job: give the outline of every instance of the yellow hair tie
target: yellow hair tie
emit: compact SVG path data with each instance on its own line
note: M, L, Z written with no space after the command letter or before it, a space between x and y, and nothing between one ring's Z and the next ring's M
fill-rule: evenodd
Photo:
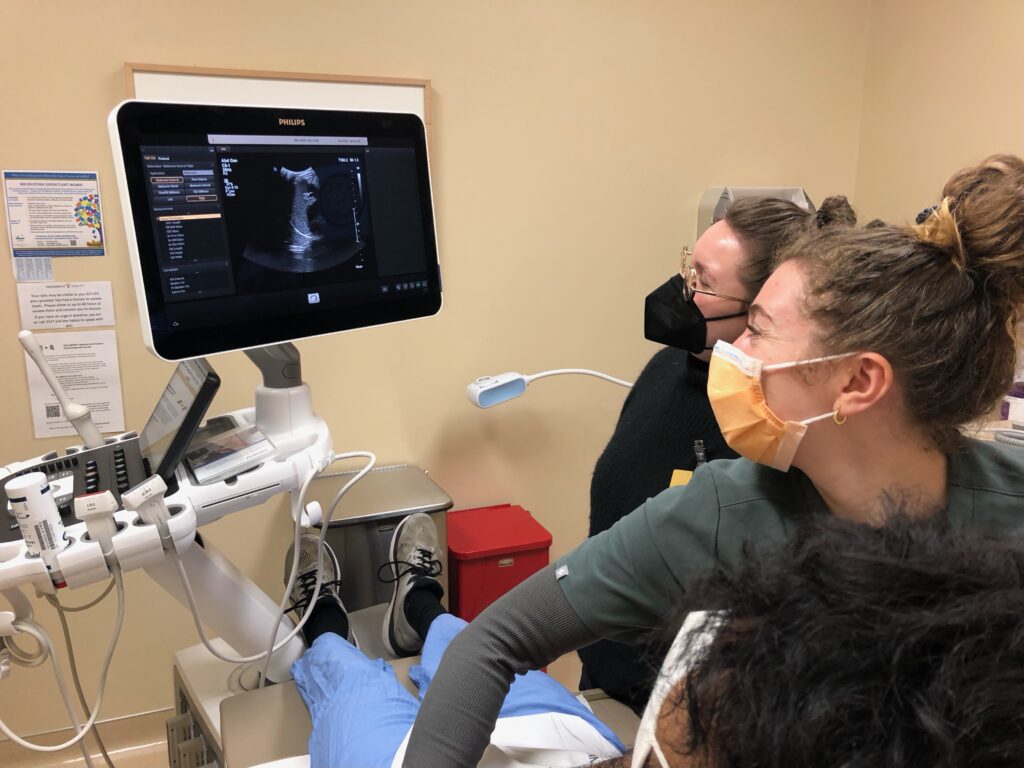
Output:
M966 253L955 217L950 209L951 197L945 197L922 222L913 227L916 235L923 242L948 252L954 265L958 271L962 273L966 271L967 265Z

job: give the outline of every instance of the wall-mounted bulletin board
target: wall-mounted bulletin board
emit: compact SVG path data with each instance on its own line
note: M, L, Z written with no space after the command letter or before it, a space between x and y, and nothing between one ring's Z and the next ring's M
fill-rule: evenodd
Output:
M430 80L416 79L230 69L132 63L125 63L125 74L128 97L163 101L196 102L237 105L278 106L367 111L404 112L416 114L424 121L429 139L431 126L430 111Z

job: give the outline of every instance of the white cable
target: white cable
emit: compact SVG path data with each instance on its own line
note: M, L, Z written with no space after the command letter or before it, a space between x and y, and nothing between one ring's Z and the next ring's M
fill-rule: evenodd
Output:
M0 594L8 600L15 615L15 618L26 619L33 619L33 609L31 603L19 587L14 586L12 587L0 587Z
M298 496L292 495L292 514L294 522L293 551L289 579L286 583L284 593L278 607L278 617L272 627L267 651L264 652L265 662L260 673L258 687L264 687L272 655L276 649L275 642L278 630L286 612L286 608L296 577L298 560L300 552L301 519L305 498L309 485L318 473L310 472L303 483ZM305 609L298 628L302 627L315 604L321 586L320 569L322 562L322 548L318 546L318 577L314 588L313 597ZM332 459L323 469L334 463ZM291 635L285 640L291 640Z
M229 656L220 652L214 647L202 628L201 619L188 576L176 552L172 552L185 590L186 595L200 639L209 652L219 659L236 664L246 663L269 657L267 651L248 657ZM352 452L337 456L323 468L345 458L366 457L369 463L353 477L338 493L329 508L318 544L318 555L322 563L322 548L326 527L340 500L352 485L363 477L376 463L376 456L369 452ZM279 650L299 632L310 616L322 583L322 568L320 568L314 590L313 598L295 628L284 638L269 650L270 654ZM275 636L295 579L298 554L297 542L293 557L292 573L280 606L281 613L274 629ZM304 497L310 483L319 473L311 472L301 486L299 500L299 510L303 508ZM301 522L297 520L297 527L301 532Z
M299 631L310 616L320 594L322 583L325 539L334 513L341 500L353 486L367 474L376 465L376 456L371 452L350 452L336 457L324 469L339 460L350 458L367 458L367 464L361 469L340 489L333 499L322 521L317 546L317 579L309 602L295 630ZM299 545L301 530L301 513L304 508L304 494L293 512L295 520L292 561L289 578L279 608L279 617L272 630L265 662L260 676L259 687L264 687L271 660L274 638L286 612L285 608L289 601L298 574Z
M30 653L20 648L13 636L8 636L3 639L3 646L6 647L13 662L24 667L34 667L43 663L48 658L45 647L39 643L36 651ZM16 619L33 619L33 612L31 604L19 587L10 587L0 591L10 604L13 610Z
M82 731L81 721L68 692L64 687L59 687L61 696L73 728L77 733ZM87 768L97 768L91 757L90 750L84 738L77 743ZM81 688L75 666L70 644L68 641L69 658L73 681L77 692L81 692ZM67 628L63 616L61 616L61 623L65 633L65 640L68 640ZM88 703L83 702L83 711L88 711ZM52 658L55 670L57 663L56 658Z
M33 637L39 644L41 649L45 649L44 657L52 658L55 671L58 669L51 642L42 627L29 620L18 626L20 631ZM81 721L76 711L60 675L58 673L58 689L74 731L78 733L82 731ZM84 740L77 742L88 768L96 768Z
M267 651L247 657L226 655L215 648L202 627L202 621L188 575L176 550L172 549L170 553L176 564L199 638L206 649L217 658L233 664L243 664L266 658L283 647L295 636L299 633L311 614L322 583L322 568L318 569L318 575L312 599L299 621L290 633ZM373 453L357 451L337 455L322 468L309 473L300 488L299 501L299 511L304 507L305 495L311 482L325 469L340 460L361 457L369 459L367 465L357 473L339 492L333 500L323 521L318 547L318 557L322 559L323 543L330 520L338 504L350 487L372 469L376 462L376 457ZM274 631L275 636L288 598L295 581L298 552L297 535L296 546L293 555L292 575L285 589L285 595L280 605L281 615L275 624ZM301 516L296 521L297 530L301 530Z
M118 604L115 630L107 654L101 667L99 685L96 700L87 722L79 727L77 735L62 744L48 746L31 743L19 737L10 730L4 721L0 718L0 731L13 742L25 748L40 752L57 752L79 743L93 727L100 710L110 667L123 624L125 604L124 586L120 569L114 568L114 575L118 596ZM33 620L19 619L12 623L16 629L32 636L44 646L48 655L53 656L53 647L44 629ZM60 666L53 658L53 668L58 688L67 703L70 699Z
M21 666L29 668L41 665L49 656L46 647L40 642L38 649L33 653L29 653L21 649L15 642L13 637L6 637L5 643L11 655L13 661Z
M529 384L538 379L555 375L574 374L589 375L630 389L634 384L597 371L586 369L557 369L526 376L524 378L527 384Z
M75 691L83 711L88 711L88 705L81 681L67 617L68 611L60 601L59 596L56 592L54 595L45 595L46 600L54 607L57 613L67 651L68 662ZM94 739L100 750L100 754L108 768L115 768L98 728L94 725L91 730ZM84 605L74 607L73 611L82 611L99 603L110 592L114 585L114 580L112 577L107 586L98 597ZM84 739L79 745L82 749L83 755L88 766L95 768L92 758Z

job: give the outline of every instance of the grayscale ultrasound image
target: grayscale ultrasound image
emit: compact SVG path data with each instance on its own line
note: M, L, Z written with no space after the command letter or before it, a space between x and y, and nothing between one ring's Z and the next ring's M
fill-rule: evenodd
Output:
M267 178L267 186L277 193L267 195L262 202L264 223L260 236L247 242L243 250L243 257L258 265L281 272L300 273L316 272L343 264L362 252L367 245L363 234L365 227L365 199L361 164L357 162L342 162L318 167L294 168L275 166L266 170L274 179Z

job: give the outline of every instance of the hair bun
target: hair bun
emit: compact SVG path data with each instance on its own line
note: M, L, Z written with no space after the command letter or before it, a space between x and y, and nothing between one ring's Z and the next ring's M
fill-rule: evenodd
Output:
M814 218L814 226L819 229L832 225L853 226L857 223L856 213L845 196L841 195L835 195L826 198L816 212Z
M1024 159L1011 155L995 155L975 166L958 171L946 184L943 191L960 239L965 267L992 290L996 291L1018 307L1024 300Z

